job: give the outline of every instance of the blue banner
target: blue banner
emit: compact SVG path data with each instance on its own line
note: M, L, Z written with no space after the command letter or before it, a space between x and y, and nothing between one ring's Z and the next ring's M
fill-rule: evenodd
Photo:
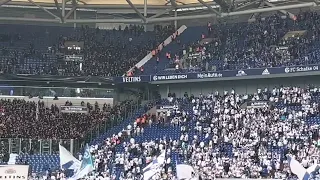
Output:
M145 75L129 77L117 77L114 79L116 83L132 83L141 82L162 81L179 80L202 79L209 79L220 78L231 77L254 76L264 76L278 74L284 74L304 72L319 71L320 71L319 65L309 65L305 66L282 67L260 68L241 70L219 71L215 72L210 72L188 73L175 74L163 75Z

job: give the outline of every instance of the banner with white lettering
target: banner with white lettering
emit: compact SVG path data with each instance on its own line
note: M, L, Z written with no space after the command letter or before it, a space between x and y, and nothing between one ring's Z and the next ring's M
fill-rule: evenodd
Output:
M175 80L188 79L188 75L186 74L180 74L176 75L157 75L153 76L152 80L154 81L169 80Z
M64 44L65 47L69 49L72 49L70 48L75 49L79 49L79 50L84 48L84 42L82 41L66 41Z
M64 59L66 60L64 61L70 61L83 62L84 60L84 56L82 55L65 55Z
M157 109L166 110L171 110L177 108L177 106L165 105L161 106L157 106Z
M88 108L84 106L61 106L61 112L64 113L88 113Z
M119 83L135 83L146 82L150 82L150 76L148 75L146 76L134 76L126 77L128 76L119 77L115 77L114 80L115 81Z
M304 72L315 71L319 71L319 65L314 65L316 66L300 66L290 67L286 67L284 70L285 73L289 73Z
M224 71L204 72L195 72L176 74L158 75L144 75L132 77L114 77L114 81L118 83L133 83L146 82L157 81L155 82L162 81L184 80L211 79L220 79L229 77L230 78L246 78L250 76L263 76L267 77L271 75L283 74L294 73L299 73L316 72L317 70L320 75L320 70L319 65L305 65L307 66L302 66L280 67L276 67L256 68L240 70L228 70Z
M259 108L268 107L269 106L268 101L252 101L247 103L247 108Z
M132 82L141 82L141 77L139 76L135 77L123 77L123 82L127 82L125 83Z
M0 165L0 179L3 180L27 180L28 177L29 165Z

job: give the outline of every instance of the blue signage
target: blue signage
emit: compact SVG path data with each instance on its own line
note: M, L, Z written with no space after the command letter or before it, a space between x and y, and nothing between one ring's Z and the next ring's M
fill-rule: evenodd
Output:
M260 68L241 70L219 71L215 72L183 73L179 74L157 75L146 75L127 77L117 77L113 80L118 83L132 83L140 82L163 81L180 80L201 79L212 79L216 78L235 77L235 78L245 76L264 76L278 74L284 74L304 72L319 71L320 71L319 65L309 65L305 66L282 67Z

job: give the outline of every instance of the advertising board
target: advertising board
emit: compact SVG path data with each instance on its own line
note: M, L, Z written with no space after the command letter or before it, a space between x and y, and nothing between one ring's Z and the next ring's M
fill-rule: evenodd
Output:
M0 165L0 179L3 180L27 180L28 177L29 165Z

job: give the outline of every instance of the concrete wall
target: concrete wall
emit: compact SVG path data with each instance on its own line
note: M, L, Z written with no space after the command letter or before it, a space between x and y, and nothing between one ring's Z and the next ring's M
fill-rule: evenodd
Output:
M269 89L274 87L278 87L282 85L285 86L294 86L305 87L311 84L313 85L320 86L320 76L309 76L305 77L296 77L282 78L262 79L240 80L221 81L211 82L188 83L174 84L161 84L158 86L161 97L167 97L168 92L175 93L177 97L182 97L185 92L189 94L193 94L196 96L200 94L200 93L205 94L217 91L222 92L225 90L230 90L233 88L237 93L242 94L248 93L248 94L256 92L257 88L263 88L268 87Z
M55 104L59 106L64 105L66 101L71 101L74 106L78 106L82 104L81 103L83 100L86 104L88 102L91 104L95 104L97 101L100 106L104 104L104 103L108 104L113 105L113 98L90 98L72 97L57 97L60 99L56 100L52 100L55 98L46 96L42 98L44 99L40 99L37 97L30 98L27 96L0 96L0 99L12 99L10 100L17 99L23 99L27 101L33 101L37 102L40 101L44 101L47 106L52 106L50 105Z

